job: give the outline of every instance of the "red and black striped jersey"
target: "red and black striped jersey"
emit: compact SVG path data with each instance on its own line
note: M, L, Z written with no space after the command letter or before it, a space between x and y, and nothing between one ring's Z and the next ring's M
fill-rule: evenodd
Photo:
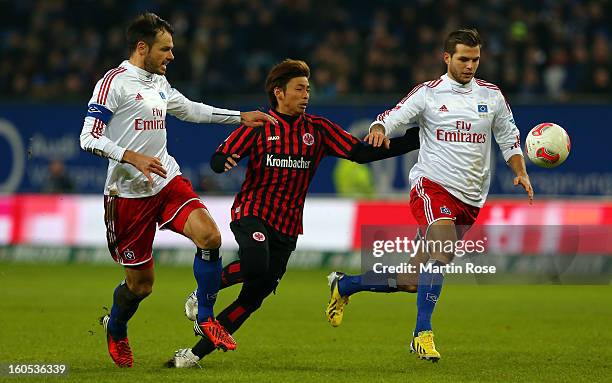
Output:
M297 236L303 233L302 221L305 198L311 181L323 156L333 156L348 159L353 149L360 144L359 140L345 131L341 127L325 118L306 114L301 115L292 122L272 109L268 112L280 121L278 125L268 123L262 128L238 127L219 147L216 152L227 155L236 153L242 158L249 156L249 162L245 178L240 191L236 196L231 211L232 221L247 216L257 216L282 233L293 236Z

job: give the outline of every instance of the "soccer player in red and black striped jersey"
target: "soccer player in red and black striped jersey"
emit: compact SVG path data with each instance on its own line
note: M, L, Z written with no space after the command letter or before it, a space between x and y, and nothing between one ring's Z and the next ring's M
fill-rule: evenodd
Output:
M250 157L245 180L232 206L230 227L239 245L239 260L228 265L223 269L221 289L242 281L243 286L237 299L218 315L217 319L230 333L234 333L254 311L260 307L264 299L275 290L286 269L289 258L296 246L297 238L303 232L302 221L304 204L309 185L322 158L328 155L364 163L404 154L419 147L418 129L409 129L405 136L385 141L385 147L374 147L352 136L336 124L323 117L306 114L310 91L309 80L310 70L306 62L295 60L285 60L272 68L266 80L266 91L272 107L268 113L278 120L278 124L267 123L263 128L239 127L219 146L211 161L211 168L219 173L229 170L243 157ZM204 356L214 350L213 343L203 338L194 348L179 350L169 364L173 367L189 367L194 365ZM196 317L197 299L193 293L186 302L186 315L192 319Z

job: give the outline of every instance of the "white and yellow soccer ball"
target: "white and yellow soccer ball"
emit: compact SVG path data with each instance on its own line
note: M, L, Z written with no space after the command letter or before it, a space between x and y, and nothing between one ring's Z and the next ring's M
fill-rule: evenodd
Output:
M525 145L527 154L530 160L538 166L546 168L553 168L563 163L567 158L569 154L571 145L569 137L567 133L561 126L550 122L546 122L537 125L530 131L526 139Z

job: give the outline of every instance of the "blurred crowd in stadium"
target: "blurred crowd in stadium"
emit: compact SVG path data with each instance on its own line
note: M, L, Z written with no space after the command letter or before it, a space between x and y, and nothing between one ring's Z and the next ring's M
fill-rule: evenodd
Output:
M0 87L3 98L26 100L87 100L94 84L108 69L117 66L125 56L124 28L130 18L144 10L154 11L172 23L175 29L175 60L167 74L171 82L190 97L218 99L231 94L262 94L266 71L275 63L286 57L305 59L313 69L313 89L319 101L349 94L402 94L416 83L438 77L444 69L441 59L441 44L447 32L458 27L478 27L486 42L479 76L500 85L505 92L525 101L547 97L556 101L580 100L585 94L606 99L612 96L612 1L519 1L493 0L464 2L457 0L382 1L298 0L218 0L196 1L145 0L129 2L116 0L0 0Z

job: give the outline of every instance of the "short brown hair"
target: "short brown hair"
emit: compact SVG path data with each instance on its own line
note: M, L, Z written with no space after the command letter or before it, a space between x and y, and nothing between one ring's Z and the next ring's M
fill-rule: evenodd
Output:
M274 89L278 87L286 91L286 86L291 79L297 77L310 77L310 71L309 67L305 62L301 60L286 59L280 63L275 65L270 71L266 79L265 85L265 89L272 107L275 108L279 105L274 94Z
M460 29L450 33L447 37L444 43L444 51L448 53L452 56L456 52L456 48L457 44L462 44L471 47L482 46L482 41L480 35L476 29Z
M127 29L126 36L127 37L128 51L130 55L134 52L139 41L144 41L147 45L152 46L155 41L156 36L159 31L165 30L172 35L174 31L173 27L166 21L153 13L145 12L132 20Z

